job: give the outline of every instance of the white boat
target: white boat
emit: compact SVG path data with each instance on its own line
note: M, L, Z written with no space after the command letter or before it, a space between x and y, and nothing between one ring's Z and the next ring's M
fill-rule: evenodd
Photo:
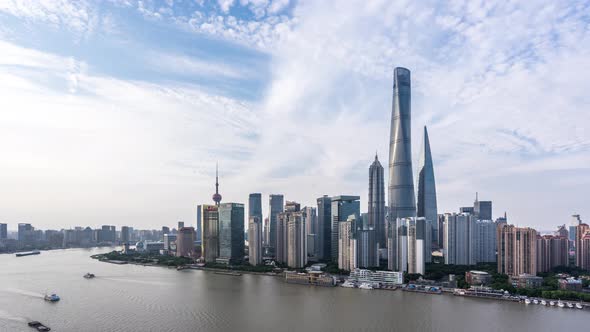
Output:
M341 286L341 287L350 288L354 288L356 287L354 283L347 280L347 281L344 282Z
M557 306L561 308L564 308L565 306L565 304L559 300L557 303Z
M373 286L371 284L367 283L361 283L359 287L359 289L373 290Z
M555 306L556 304L554 301L550 301L549 304L551 306Z
M539 304L539 301L536 299L535 298L532 302L534 303L532 304Z
M525 298L525 304L531 304L531 300L527 298L526 300Z
M577 309L583 309L583 307L581 303L576 303L575 305Z
M574 305L572 303L568 302L566 304L568 308L574 308Z
M547 304L547 302L545 300L541 300L541 305L542 305L546 306Z

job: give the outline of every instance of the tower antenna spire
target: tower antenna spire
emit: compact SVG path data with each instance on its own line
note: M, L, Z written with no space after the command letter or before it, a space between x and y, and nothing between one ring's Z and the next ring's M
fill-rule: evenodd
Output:
M222 197L219 193L218 170L218 162L216 162L216 172L215 189L215 193L212 198L215 203L218 207L222 198Z

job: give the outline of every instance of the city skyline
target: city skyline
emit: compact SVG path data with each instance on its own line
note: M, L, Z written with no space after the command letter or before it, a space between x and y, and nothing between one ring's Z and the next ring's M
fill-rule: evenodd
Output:
M0 148L6 153L0 162L0 219L12 232L21 221L45 229L104 224L152 229L182 221L194 227L197 204L213 204L215 164L219 160L219 189L224 201L247 204L249 193L262 193L262 218L268 217L268 194L283 194L285 199L313 207L321 196L360 195L361 212L366 212L368 192L366 173L376 151L386 161L391 105L391 71L398 65L413 71L412 141L419 142L422 126L427 125L435 168L438 212L458 212L458 207L471 204L475 192L494 203L494 219L507 211L511 223L548 231L579 213L585 221L590 214L583 189L589 184L590 136L583 126L590 122L585 89L589 80L577 70L589 66L590 37L586 27L588 4L565 0L546 11L548 3L506 5L498 2L480 10L442 5L432 10L428 4L404 5L376 2L364 12L357 10L363 3L350 1L335 8L328 3L273 1L265 4L173 2L140 3L136 1L68 4L6 1L0 4L0 84L5 96L0 105ZM508 21L514 29L511 39L497 34ZM243 28L254 21L262 28L251 30ZM416 166L419 152L416 145L411 160ZM558 93L546 95L547 89L555 89ZM326 14L335 20L326 24Z

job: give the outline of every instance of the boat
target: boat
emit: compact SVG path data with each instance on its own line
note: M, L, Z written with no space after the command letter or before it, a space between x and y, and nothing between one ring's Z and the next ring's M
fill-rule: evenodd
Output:
M565 306L565 304L559 300L557 303L557 306L561 308L564 308Z
M45 295L44 299L47 301L52 302L56 302L60 300L60 298L59 296L55 294L50 294L52 295Z
M527 298L527 300L526 298L524 303L527 304L531 304L531 300Z
M568 302L566 304L568 308L574 308L574 305L572 303Z
M541 302L541 306L542 305L546 306L547 304L546 300L541 300L540 304Z
M88 273L86 274L82 277L89 279L94 278L95 276L95 275L91 273Z
M51 330L50 328L37 321L30 321L32 322L28 322L28 326L37 329L37 331L46 332Z
M581 303L576 303L575 306L577 309L583 309L583 307Z
M347 280L347 281L344 282L341 286L341 287L350 288L354 288L357 286L352 282Z
M551 301L549 302L550 306L554 306L557 304L553 301Z
M40 251L36 250L34 251L26 252L22 252L16 253L16 257L21 257L33 255L39 255L40 253Z
M241 276L243 275L239 272L222 271L216 271L213 273L221 275L237 276Z
M539 304L539 301L537 299L533 299L532 303L533 301L533 304Z
M373 286L369 283L361 283L359 287L357 288L361 289L372 290L373 288Z

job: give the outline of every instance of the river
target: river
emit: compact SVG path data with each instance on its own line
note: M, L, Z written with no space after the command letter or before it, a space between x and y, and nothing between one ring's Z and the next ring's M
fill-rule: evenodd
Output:
M17 258L13 255L0 255L0 331L35 331L26 325L27 320L38 320L57 331L350 331L511 331L585 331L590 325L590 311L547 307L480 299L390 291L311 287L284 283L282 278L256 275L228 276L206 271L188 270L180 271L159 267L108 264L91 259L90 255L111 250L98 248L45 251L38 255ZM44 302L43 294L54 292L61 296L61 301L56 303ZM82 277L87 272L95 273L96 279L86 279Z

